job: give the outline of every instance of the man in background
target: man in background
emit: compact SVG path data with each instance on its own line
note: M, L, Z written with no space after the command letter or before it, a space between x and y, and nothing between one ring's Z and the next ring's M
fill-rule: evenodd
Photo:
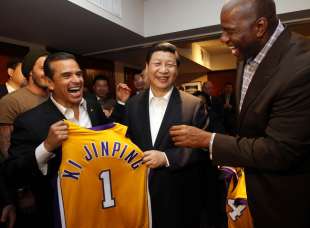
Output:
M235 96L233 92L233 87L232 83L228 82L226 82L224 87L223 92L219 98L221 101L222 106L223 104L224 114L224 123L225 133L231 135L235 135L236 133L236 107Z
M23 74L22 75L21 68L22 63L21 59L17 58L13 58L11 59L10 59L7 65L7 72L9 76L9 78L5 84L4 85L0 85L0 98L7 94L12 92L26 85L27 83L27 81Z
M45 75L43 69L43 65L48 53L42 50L31 50L25 57L21 65L22 72L28 82L27 86L24 87L4 96L0 101L0 151L2 157L7 158L8 156L8 149L10 145L11 135L13 128L13 124L16 118L21 114L40 104L48 98L48 80ZM4 204L10 202L16 201L15 195L17 195L17 223L15 227L32 226L35 221L34 207L34 199L31 191L29 191L28 186L23 186L16 193L11 190L6 189L6 186L2 186L3 192L7 197L1 197ZM9 224L13 224L12 219L13 218L12 214L14 210L12 204L3 205L2 213L2 221L9 220ZM0 185L6 185L5 179ZM8 196L12 199L7 199Z

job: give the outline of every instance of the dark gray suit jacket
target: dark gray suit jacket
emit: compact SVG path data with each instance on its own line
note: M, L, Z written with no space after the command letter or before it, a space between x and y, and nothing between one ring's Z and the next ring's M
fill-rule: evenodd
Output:
M184 148L178 148L174 146L169 135L169 129L172 125L179 124L185 124L203 127L206 119L204 107L198 98L174 88L172 93L154 146L152 144L150 129L149 114L149 90L143 92L131 98L127 103L127 122L129 135L132 141L140 147L143 151L155 149L165 152L170 163L170 168L163 167L151 170L149 184L151 198L153 225L154 228L180 228L184 227L199 228L202 203L206 192L203 192L202 184L207 181L202 177L202 169L206 166L205 163L208 157L206 152Z
M258 68L247 91L241 111L238 117L238 131L239 137L236 138L217 134L213 144L213 160L215 164L245 167L246 182L249 204L256 228L281 227L292 227L305 228L310 227L310 130L309 126L310 120L310 41L302 37L285 30L276 41ZM242 62L238 68L237 85L237 108L239 105L243 67Z

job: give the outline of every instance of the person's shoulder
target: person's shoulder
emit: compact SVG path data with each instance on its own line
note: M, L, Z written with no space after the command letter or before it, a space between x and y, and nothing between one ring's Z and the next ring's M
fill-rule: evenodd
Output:
M187 92L181 91L182 90L177 90L177 93L181 94L180 95L180 97L183 102L190 103L200 103L203 101L200 98L193 95Z
M138 94L136 94L130 97L126 103L127 105L138 104L140 101L141 103L141 100L148 98L149 93L149 89L147 89L143 91Z
M24 122L22 121L29 122L33 121L37 122L41 120L40 119L44 113L44 112L48 112L48 106L50 106L50 102L51 101L47 100L31 109L24 112L17 116L16 121L19 121Z

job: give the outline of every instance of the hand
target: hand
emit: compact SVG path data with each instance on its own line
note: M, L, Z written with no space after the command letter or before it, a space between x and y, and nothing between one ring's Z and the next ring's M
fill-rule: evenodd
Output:
M117 100L122 101L120 102L126 103L126 102L130 96L131 89L125 84L123 83L119 83L116 87L116 96Z
M7 228L13 228L16 220L16 214L14 205L10 204L8 205L6 205L3 209L1 215L1 222L5 223L6 222L8 223Z
M44 145L45 149L49 152L51 152L60 146L68 137L68 128L67 124L64 123L64 121L58 121L50 126L47 138L44 141Z
M157 168L163 166L165 166L167 163L166 157L163 152L155 150L144 151L143 163L145 163L147 167L152 168Z
M184 125L175 125L170 128L169 132L175 145L180 147L199 148L208 148L210 141L211 137L211 133L200 129L195 127Z

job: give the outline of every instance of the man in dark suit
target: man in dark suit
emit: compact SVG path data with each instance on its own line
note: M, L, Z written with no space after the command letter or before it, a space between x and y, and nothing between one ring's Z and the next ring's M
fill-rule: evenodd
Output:
M44 69L45 73L50 79L51 96L48 100L35 108L28 111L18 117L14 124L14 129L11 140L11 146L9 150L9 159L5 162L4 167L8 181L17 188L21 185L30 183L34 193L39 213L37 220L37 227L53 227L53 218L58 215L53 212L53 194L55 194L55 187L52 180L56 177L60 161L60 147L63 141L67 139L68 135L67 126L62 119L67 119L74 122L83 127L91 127L109 122L102 112L100 107L97 103L86 102L83 98L83 74L74 56L67 53L57 53L49 55L44 64Z
M174 85L177 75L179 63L179 57L175 46L169 43L160 43L153 46L148 53L146 61L146 70L150 84L150 88L131 98L126 104L127 114L128 133L133 142L139 146L144 152L144 163L151 168L149 180L149 187L151 199L152 213L152 222L154 228L180 228L184 227L199 228L203 197L207 194L202 188L201 164L208 158L204 154L194 150L185 148L178 148L174 146L168 133L168 129L175 124L187 124L199 127L203 127L205 120L205 110L200 100L189 94L177 90Z
M209 149L214 164L245 167L245 171L247 194L250 209L256 228L283 227L292 227L305 228L310 227L310 129L308 125L310 121L310 41L298 35L290 33L277 18L274 0L230 0L224 6L221 13L221 23L223 30L222 39L231 49L233 54L241 60L238 69L236 92L238 112L238 137L233 137L220 134L213 134L188 126L174 126L170 132L176 145L184 147L205 147Z
M224 113L223 111L224 123L225 133L234 136L236 132L236 107L235 96L233 92L233 84L229 82L227 82L224 87L223 92L219 97L223 106Z

